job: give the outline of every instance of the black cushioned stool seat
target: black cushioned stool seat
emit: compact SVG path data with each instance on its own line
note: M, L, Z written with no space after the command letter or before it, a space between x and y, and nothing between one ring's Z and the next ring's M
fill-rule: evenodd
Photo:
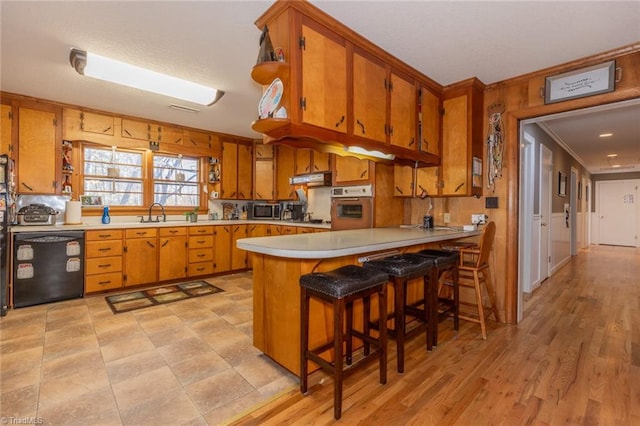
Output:
M439 308L438 317L438 321L433 325L432 344L437 346L438 336L438 322L443 319L449 316L453 316L454 322L454 330L458 332L459 326L459 296L458 275L459 253L456 251L429 249L425 249L416 254L433 260L434 275L438 283L438 295L437 299ZM445 283L443 273L451 274L451 282L453 297L439 297L442 285Z
M404 373L404 342L406 337L425 331L427 351L432 349L432 323L436 321L437 315L436 305L437 295L437 281L433 281L429 274L432 270L433 260L414 254L403 254L388 257L378 260L374 260L364 263L364 267L379 270L389 274L391 283L394 289L394 328L388 332L396 338L397 354L397 369L399 373ZM416 302L409 306L407 302L406 292L408 280L423 277L423 299ZM422 323L407 333L406 326L407 316L413 317ZM419 305L424 305L424 309L418 309Z
M386 384L387 346L387 336L386 321L387 315L386 286L388 275L377 270L363 268L356 265L347 265L331 271L306 274L301 276L299 281L301 290L301 344L300 389L303 394L307 393L308 381L308 361L312 361L334 377L334 417L339 420L342 410L342 387L344 377L353 371L355 367L373 358L379 358L379 379L381 384ZM309 304L312 297L332 304L334 316L334 340L317 348L309 349ZM379 310L377 337L371 333L370 322L370 297L377 293ZM353 329L353 301L362 300L363 306L363 331ZM364 347L363 351L364 357L352 365L353 337L361 338ZM334 361L330 362L320 355L330 349L334 350ZM346 342L346 365L351 367L344 368L343 346ZM371 345L375 347L371 353Z

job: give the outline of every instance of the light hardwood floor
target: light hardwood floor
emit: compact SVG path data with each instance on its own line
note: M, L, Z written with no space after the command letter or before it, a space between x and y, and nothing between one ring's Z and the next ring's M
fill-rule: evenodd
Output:
M594 246L582 251L531 295L525 303L524 321L517 325L503 325L490 321L488 341L481 340L479 325L461 321L461 330L457 336L452 333L451 322L442 322L440 345L428 354L420 338L413 339L407 349L406 374L396 374L394 350L390 350L387 385L379 385L375 362L345 381L342 424L393 425L640 425L640 249L618 247ZM333 385L329 379L312 387L307 397L294 390L229 423L237 425L277 424L334 424L332 404Z

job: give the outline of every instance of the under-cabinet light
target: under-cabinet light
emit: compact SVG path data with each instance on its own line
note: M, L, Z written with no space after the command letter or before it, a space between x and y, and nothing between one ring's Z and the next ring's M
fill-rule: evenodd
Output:
M70 54L70 61L72 66L79 74L167 96L207 106L213 105L224 95L224 91L219 90L185 80L170 76L118 61L99 55L73 48Z
M395 159L395 154L386 154L380 151L372 150L368 150L364 148L357 146L345 146L344 148L346 152L351 152L349 153L364 155L368 156L387 160L391 160Z
M613 136L613 133L603 133L598 136L601 138L605 138Z

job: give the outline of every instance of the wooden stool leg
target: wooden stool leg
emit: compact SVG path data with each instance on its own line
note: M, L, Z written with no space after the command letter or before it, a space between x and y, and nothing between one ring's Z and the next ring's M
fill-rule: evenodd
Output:
M343 331L345 304L343 299L338 299L333 303L334 313L334 416L336 420L341 418L342 397L343 379L343 344L344 340Z
M396 336L397 356L397 369L398 373L404 373L404 343L405 331L404 308L405 300L404 283L402 279L393 277L394 289L394 305L395 309L394 322Z
M459 316L460 308L459 310L460 305L459 296L459 275L457 266L452 268L453 284L453 292L454 314L454 330L457 332L459 329Z
M484 281L487 291L491 305L492 311L497 322L500 322L496 300L493 284L492 277L489 266L483 270Z
M437 340L438 338L438 272L434 268L430 268L429 273L422 278L422 282L424 283L424 320L427 325L426 330L427 336L427 351L433 350L433 346L438 344Z
M388 355L387 346L387 311L386 284L382 286L380 293L378 293L379 297L379 318L378 322L379 326L378 346L379 354L379 366L380 384L386 384L387 378L387 353Z
M363 334L370 336L370 296L365 296L363 300ZM368 356L370 353L370 346L369 342L365 340L363 346L364 356Z
M345 312L346 318L345 317L346 325L346 331L344 337L346 341L346 364L351 366L352 360L352 353L353 349L352 344L353 315L353 302L347 302L345 307L346 313Z
M308 343L309 321L309 297L304 287L302 287L300 291L301 296L300 311L300 339L301 343L300 358L300 389L302 394L306 394L308 383L308 364L307 359Z
M473 273L474 286L476 295L476 300L479 320L481 327L481 331L483 339L487 338L486 328L484 310L481 289L479 279L479 274L477 270L474 270Z

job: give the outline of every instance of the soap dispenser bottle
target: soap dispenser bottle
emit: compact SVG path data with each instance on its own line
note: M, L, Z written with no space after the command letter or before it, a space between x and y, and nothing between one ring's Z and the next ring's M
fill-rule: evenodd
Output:
M109 208L108 206L104 206L103 209L103 213L101 221L102 221L102 224L109 224L110 222Z

